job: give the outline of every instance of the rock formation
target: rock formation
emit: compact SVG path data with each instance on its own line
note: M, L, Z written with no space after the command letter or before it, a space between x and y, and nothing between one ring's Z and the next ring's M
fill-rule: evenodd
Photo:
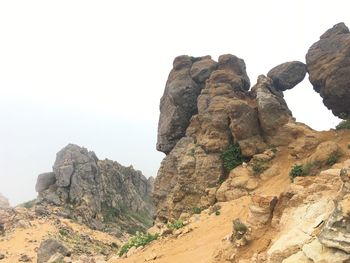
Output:
M340 23L328 30L321 36L319 41L313 44L307 52L306 59L307 69L309 73L309 79L315 89L323 99L324 104L337 116L345 119L350 118L350 109L348 105L350 105L350 81L349 77L350 71L350 34L349 30L344 23Z
M169 75L164 92L160 102L160 109L161 113L159 118L158 133L157 150L161 151L167 154L173 149L178 140L183 137L188 126L192 116L197 113L197 98L206 81L209 77L212 71L216 69L217 63L208 56L200 58L196 58L187 56L178 56L173 63L173 68Z
M277 90L284 91L290 89L291 89L303 80L305 76L307 71L306 66L304 63L297 61L293 61L291 62L287 62L279 65L275 67L268 72L267 76L273 80L273 84Z
M73 144L69 144L57 153L56 160L53 167L53 172L41 174L38 177L36 188L39 194L37 200L36 211L39 213L45 213L44 205L52 205L60 207L60 214L76 219L80 222L85 223L94 228L107 230L118 233L122 230L134 231L138 229L143 229L151 225L153 213L153 208L151 202L152 179L147 180L140 171L136 171L131 167L125 167L116 162L109 160L98 160L95 153Z
M1 208L4 209L9 208L10 206L8 199L0 193L0 210Z
M229 146L238 143L244 156L251 157L268 149L270 145L287 145L294 140L308 133L312 133L311 129L295 123L292 114L283 98L282 90L289 88L301 81L305 75L305 67L302 63L294 62L285 66L280 66L271 71L277 82L276 86L271 78L260 75L257 84L249 91L250 82L247 75L244 61L236 56L227 54L220 56L217 63L207 61L210 57L195 59L183 56L176 58L161 103L161 109L158 134L158 148L167 154L161 165L155 182L154 197L157 210L157 219L163 221L179 217L181 213L188 213L195 207L206 207L215 202L215 193L220 184L227 176L227 171L224 170L221 155ZM180 126L178 116L164 106L169 93L169 87L172 87L172 93L179 94L176 105L184 105L192 110L183 118ZM184 86L193 87L198 78L191 79L189 72L197 71L198 64L207 67L201 79L201 88L197 90L199 97L191 96L191 101L180 93ZM187 62L181 63L181 69L186 71L187 85L171 85L168 83L183 83L184 73L180 75L175 74L179 61L183 61L185 57ZM163 143L164 134L173 134L176 127L181 131L171 143ZM289 72L293 73L291 78L284 76ZM171 105L175 108L184 110L184 107ZM169 145L166 150L159 145ZM240 196L237 189L235 196ZM191 64L195 60L199 62Z

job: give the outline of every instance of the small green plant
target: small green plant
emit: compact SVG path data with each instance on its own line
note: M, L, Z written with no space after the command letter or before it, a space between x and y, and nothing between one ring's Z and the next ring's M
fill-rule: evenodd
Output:
M158 234L153 235L149 233L141 233L137 232L135 236L131 237L127 242L127 243L122 246L118 254L120 256L124 255L125 254L129 251L130 248L134 247L138 248L136 247L144 246L157 239L158 238Z
M240 239L247 233L248 229L248 227L238 218L234 220L233 221L233 231L235 238L239 240Z
M215 215L218 216L220 215L220 211L218 209L216 212L215 210Z
M348 144L347 147L350 151L350 144Z
M346 129L350 129L350 120L345 120L341 121L336 127L336 130Z
M193 211L194 214L199 214L204 210L202 208L198 207L193 207L192 211Z
M229 146L221 155L221 159L222 159L225 170L228 172L240 165L245 161L246 161L246 158L244 158L241 151L240 147L237 143Z
M195 152L195 148L191 148L187 154L190 156L194 156Z
M326 164L330 166L331 166L337 162L339 160L340 156L338 153L332 153L328 158L326 161Z
M294 164L294 165L291 170L289 174L291 181L294 182L295 177L300 176L304 175L303 174L303 167L302 165Z
M184 222L180 219L176 220L176 221L172 223L168 223L167 226L170 229L174 230L179 229L183 227L184 227Z

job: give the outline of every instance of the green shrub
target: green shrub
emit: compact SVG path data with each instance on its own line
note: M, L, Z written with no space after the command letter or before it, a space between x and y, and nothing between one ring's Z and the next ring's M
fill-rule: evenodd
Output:
M125 254L129 251L129 249L135 246L136 248L142 246L144 246L157 239L158 238L158 234L153 235L149 233L136 233L136 235L130 238L127 243L122 246L118 254L121 256Z
M194 214L199 214L204 210L202 208L198 207L193 207L192 211L193 211Z
M240 239L247 233L248 229L248 227L238 218L234 220L233 221L233 229L234 237L239 240Z
M336 127L336 130L346 129L350 129L350 120L345 120L341 121Z
M245 161L246 161L246 158L243 157L241 150L238 144L237 143L229 146L221 155L221 159L222 159L225 170L228 172L240 165Z
M326 164L330 166L331 166L337 162L339 160L340 156L338 153L332 153L328 158L326 161Z
M172 223L168 223L167 226L170 229L174 230L179 229L183 227L184 227L184 222L180 219L176 220L176 221Z
M221 214L219 210L217 210L216 212L215 210L215 215L218 216Z
M294 182L295 177L300 176L304 175L303 174L303 167L302 165L294 164L294 165L291 170L289 174L291 181Z
M348 144L347 147L350 151L350 144Z

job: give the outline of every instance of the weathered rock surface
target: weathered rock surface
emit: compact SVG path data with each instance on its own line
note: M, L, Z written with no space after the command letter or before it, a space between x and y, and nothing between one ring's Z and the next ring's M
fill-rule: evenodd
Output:
M349 227L350 221L350 180L349 175L347 169L343 169L340 174L343 184L341 191L339 195L335 201L336 206L333 212L319 236L319 241L325 246L331 248L335 248L350 254L350 231ZM350 258L350 256L347 257Z
M255 195L253 196L252 197L252 202L249 206L249 212L247 221L252 227L259 228L259 227L267 224L271 220L273 213L273 211L277 202L277 197L273 196L263 196Z
M91 228L104 229L118 233L122 230L140 230L146 228L145 222L151 225L153 213L153 207L151 201L152 179L147 180L140 171L136 171L131 167L125 167L116 162L109 160L98 160L95 153L73 144L70 144L57 153L56 160L53 167L53 173L39 174L36 188L39 193L36 208L36 212L45 211L42 206L51 205L60 206L60 214L76 219L80 222L88 224Z
M5 208L9 208L10 206L8 199L0 193L0 209L3 208L3 209Z
M246 194L258 186L258 179L247 176L228 177L231 178L220 187L219 182L227 178L227 171L224 170L221 155L232 143L238 143L243 155L249 157L262 152L268 148L267 144L286 145L309 133L313 133L311 129L296 123L283 97L283 93L275 88L272 80L264 76L259 76L257 84L249 91L250 80L247 75L244 61L233 55L226 54L219 57L216 66L206 58L192 64L190 59L180 67L175 68L194 68L195 64L212 65L210 68L211 74L205 74L206 79L198 98L194 99L192 107L197 109L197 114L192 112L185 135L179 137L176 144L162 162L155 182L154 197L157 210L157 219L164 221L173 218L178 218L182 212L188 213L195 207L207 207L215 202L214 195L209 196L209 192L214 194L217 188L216 198L221 201L234 199ZM168 119L162 110L159 125L162 126ZM236 186L239 180L250 184L240 187ZM179 97L179 101L187 101L186 97ZM178 125L173 120L171 125ZM161 136L160 129L158 135Z
M348 77L350 73L350 34L349 30L344 23L340 23L328 30L321 36L319 41L313 44L309 49L306 56L306 62L309 75L309 79L316 91L320 93L324 103L333 113L335 115L341 118L350 118L350 109L348 106L350 103L350 80Z
M290 89L294 87L304 79L307 71L306 66L304 63L297 61L293 61L291 62L287 62L279 65L270 70L267 74L267 77L271 78L273 82L274 87L278 90L280 91L284 91Z
M178 56L173 63L173 68L169 75L164 92L160 102L160 115L158 129L158 134L157 149L167 154L171 151L179 139L183 137L188 126L192 116L197 113L197 106L196 102L205 81L216 67L217 63L212 60L209 56L201 58L197 58L186 56Z
M51 257L55 255L57 253L63 256L65 256L69 255L69 252L67 248L59 241L55 239L51 238L45 240L40 244L37 255L37 262L40 263L45 263L49 261Z
M38 176L35 188L36 192L41 192L47 189L56 182L56 178L55 173L51 172L47 173L40 174L39 176Z

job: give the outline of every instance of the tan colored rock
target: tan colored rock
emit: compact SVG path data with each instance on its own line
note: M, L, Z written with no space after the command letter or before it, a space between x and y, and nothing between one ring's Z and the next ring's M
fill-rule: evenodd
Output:
M296 253L283 260L282 263L315 263L307 257L306 256L302 251L300 251Z
M318 145L315 151L306 161L306 163L314 163L318 165L319 166L327 165L328 159L332 156L340 156L341 154L341 150L338 144L332 141L327 141Z
M335 206L334 210L331 215L328 219L323 229L318 238L321 243L325 246L331 248L335 248L343 251L350 254L350 233L349 229L350 217L350 180L348 171L344 168L341 172L340 176L343 182L341 190L335 201Z
M277 197L273 196L265 196L253 195L251 199L252 202L249 206L249 212L247 222L251 225L256 228L258 228L266 224L271 220L274 208L277 202Z
M313 241L309 243L304 245L302 248L303 253L305 254L307 258L311 259L313 263L332 263L345 262L349 260L350 260L350 254L348 254L340 250L325 247L316 239L313 240Z
M258 185L257 178L253 177L250 170L241 166L239 166L231 171L228 178L223 182L219 188L216 193L216 198L219 202L223 202L237 199L243 196L248 194L248 191L254 190Z

